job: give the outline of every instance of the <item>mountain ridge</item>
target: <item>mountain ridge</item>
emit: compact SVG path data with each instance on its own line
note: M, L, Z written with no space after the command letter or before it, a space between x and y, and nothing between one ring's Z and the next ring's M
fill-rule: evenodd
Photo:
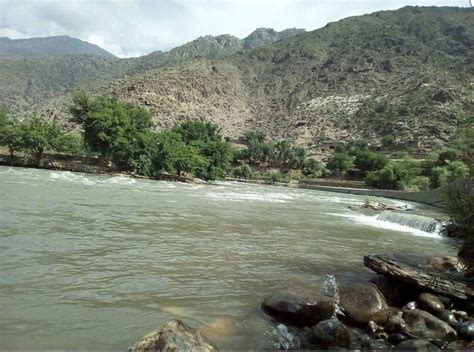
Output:
M35 38L17 39L11 39L7 37L0 37L0 56L8 56L6 55L33 57L38 56L54 56L77 55L95 55L111 59L117 58L116 56L102 48L96 45L80 39L71 37L66 35L61 36L39 37Z
M473 113L474 43L474 13L471 9L426 7L407 7L394 11L383 11L333 22L320 29L283 38L249 49L242 49L238 38L229 35L202 37L166 53L156 52L136 59L123 59L112 62L105 61L98 66L91 62L86 65L90 72L61 93L43 100L57 102L53 104L35 103L51 117L65 118L64 95L81 86L96 94L113 95L149 110L158 128L167 127L179 121L194 118L216 122L228 137L237 138L247 130L260 130L274 138L288 138L311 149L316 149L326 140L344 141L353 138L365 138L377 144L385 134L395 134L402 142L426 145L451 142L465 115ZM11 101L15 102L19 95L11 94Z

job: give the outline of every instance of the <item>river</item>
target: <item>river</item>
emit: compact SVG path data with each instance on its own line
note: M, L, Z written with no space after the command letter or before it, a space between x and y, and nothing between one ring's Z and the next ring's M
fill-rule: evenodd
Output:
M0 349L124 349L140 337L173 318L178 318L203 331L222 349L275 348L283 337L258 309L262 298L278 290L321 290L328 274L334 274L339 283L371 278L372 274L362 265L362 257L367 254L400 252L419 255L451 254L455 252L452 242L437 235L382 221L351 211L348 206L361 204L366 197L288 188L223 182L211 186L133 179L123 176L103 176L44 170L0 167L0 316ZM391 205L410 204L392 200L382 200Z

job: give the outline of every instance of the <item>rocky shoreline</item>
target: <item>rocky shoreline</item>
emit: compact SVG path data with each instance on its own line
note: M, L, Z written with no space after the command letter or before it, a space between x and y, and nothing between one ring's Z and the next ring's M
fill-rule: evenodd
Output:
M283 350L361 350L368 351L383 350L406 351L444 350L449 351L474 350L474 284L471 277L472 273L460 258L452 256L446 257L435 257L424 263L408 263L397 257L382 255L364 256L364 265L377 273L369 282L356 282L340 288L333 279L323 292L312 292L303 294L294 292L277 292L264 299L259 308L267 316L269 323L275 326L283 326L295 337L288 343L279 347ZM201 333L178 320L174 320L145 336L130 347L128 351L218 351L217 347Z

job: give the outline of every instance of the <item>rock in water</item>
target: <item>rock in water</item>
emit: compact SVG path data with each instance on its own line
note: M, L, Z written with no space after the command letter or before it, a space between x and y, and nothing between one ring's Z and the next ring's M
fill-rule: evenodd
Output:
M397 351L440 351L439 347L431 343L427 340L421 339L414 339L412 340L407 340L400 343L395 346L394 350Z
M313 326L320 321L328 319L332 317L335 311L335 303L327 297L320 297L310 298L298 295L291 292L280 292L266 298L262 304L262 309L268 314L289 324L302 327L307 326Z
M348 328L341 322L337 320L333 319L328 319L320 322L311 329L310 342L315 344L320 345L327 347L348 347L350 343L350 333Z
M460 338L463 339L471 341L474 340L474 322L472 321L466 321L460 324L459 324L457 328L457 332Z
M171 321L157 330L143 337L128 349L129 352L150 351L189 351L212 352L219 350L199 332L183 323L182 321L176 319Z
M436 295L428 293L421 293L418 298L418 302L419 302L422 308L432 313L435 313L444 310L445 308L444 304L441 301Z
M407 332L411 335L415 336L421 339L440 339L450 341L456 339L457 335L456 331L449 325L426 311L416 309L403 312L403 318L407 325Z
M371 320L379 324L383 324L387 321L389 314L388 307L384 297L373 283L357 283L343 288L340 292L340 300L339 304L342 308L347 318L355 323L366 324Z
M466 266L462 259L456 256L444 256L440 257L435 257L431 259L425 264L425 268L432 271L439 272L460 272L464 270Z

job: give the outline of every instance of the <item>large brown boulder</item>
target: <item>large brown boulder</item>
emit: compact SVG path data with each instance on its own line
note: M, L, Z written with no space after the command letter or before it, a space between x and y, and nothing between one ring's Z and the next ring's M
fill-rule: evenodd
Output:
M196 330L188 326L176 318L158 329L143 337L128 349L129 352L150 351L189 351L212 352L219 350L205 337Z
M332 317L335 311L335 303L329 298L322 296L313 296L309 297L296 294L292 292L280 292L268 297L262 302L262 309L268 314L288 324L302 327L309 326L313 326L320 321L328 319Z
M354 323L363 324L373 321L378 324L384 324L387 320L390 314L385 298L373 283L356 283L342 288L340 292L340 299L339 303L347 319Z

